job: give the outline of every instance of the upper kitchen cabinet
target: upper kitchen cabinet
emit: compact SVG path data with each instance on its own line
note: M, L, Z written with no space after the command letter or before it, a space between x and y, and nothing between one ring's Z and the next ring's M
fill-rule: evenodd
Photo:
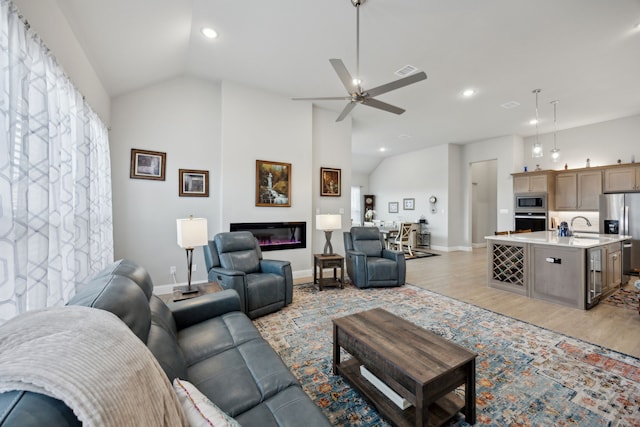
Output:
M607 167L604 171L604 192L607 193L631 191L640 191L640 166L634 165L626 165L622 166L615 166Z
M541 171L539 172L532 172L516 173L512 174L513 178L513 185L514 193L553 193L553 171Z
M555 181L555 209L560 211L563 210L570 210L597 211L599 207L599 196L602 192L602 170L594 170L574 172L561 172L556 174Z

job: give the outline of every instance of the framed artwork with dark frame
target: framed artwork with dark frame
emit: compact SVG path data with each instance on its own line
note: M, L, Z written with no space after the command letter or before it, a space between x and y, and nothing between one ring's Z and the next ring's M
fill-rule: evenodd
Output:
M256 160L256 179L255 188L256 194L255 205L267 207L291 207L291 185L292 167L290 163L277 162L273 161Z
M407 198L403 199L403 209L406 210L414 210L415 208L415 199L413 198Z
M320 171L321 173L321 183L320 194L321 196L340 197L341 195L341 169L321 167Z
M131 149L130 178L156 180L165 180L166 158L166 153L160 152L137 149Z
M399 202L389 202L388 205L388 212L391 213L398 213L399 211Z
M179 197L209 197L209 171L203 170L179 169Z

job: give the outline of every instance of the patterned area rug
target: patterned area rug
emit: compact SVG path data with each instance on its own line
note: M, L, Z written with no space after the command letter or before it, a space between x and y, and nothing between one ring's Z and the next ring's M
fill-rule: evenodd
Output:
M313 284L294 286L294 304L278 312L255 320L256 326L298 378L306 391L336 426L389 426L371 406L365 401L340 377L332 374L332 319L376 307L381 307L478 353L476 383L477 425L492 426L640 426L640 360L636 358L578 340L410 285L399 288L359 289L348 283L344 289L332 288L319 292ZM460 414L447 425L452 426L468 426Z
M613 305L619 307L631 310L638 311L638 307L640 296L640 292L634 289L620 289L615 292L606 298L602 302L605 304Z

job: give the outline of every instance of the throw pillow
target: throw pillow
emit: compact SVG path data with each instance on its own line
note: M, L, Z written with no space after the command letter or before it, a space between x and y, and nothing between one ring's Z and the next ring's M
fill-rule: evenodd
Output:
M173 382L173 386L178 396L179 400L191 427L205 427L209 426L222 427L240 427L239 423L219 408L197 389L194 385L187 381L175 378Z

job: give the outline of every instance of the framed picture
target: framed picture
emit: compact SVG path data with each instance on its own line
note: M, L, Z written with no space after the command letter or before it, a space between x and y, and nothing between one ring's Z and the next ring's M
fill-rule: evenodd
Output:
M201 170L179 169L179 197L209 197L209 171L205 170Z
M166 157L166 153L136 149L131 149L130 178L157 180L165 180Z
M341 197L341 169L327 168L321 167L321 190L320 195L324 196Z
M399 211L399 202L389 202L388 205L388 212L391 213L398 213Z
M415 208L415 199L413 198L407 198L403 199L403 209L406 210L414 210Z
M292 167L290 163L286 163L260 160L256 160L256 206L275 207L291 207L291 201L290 196L291 194L291 180Z

